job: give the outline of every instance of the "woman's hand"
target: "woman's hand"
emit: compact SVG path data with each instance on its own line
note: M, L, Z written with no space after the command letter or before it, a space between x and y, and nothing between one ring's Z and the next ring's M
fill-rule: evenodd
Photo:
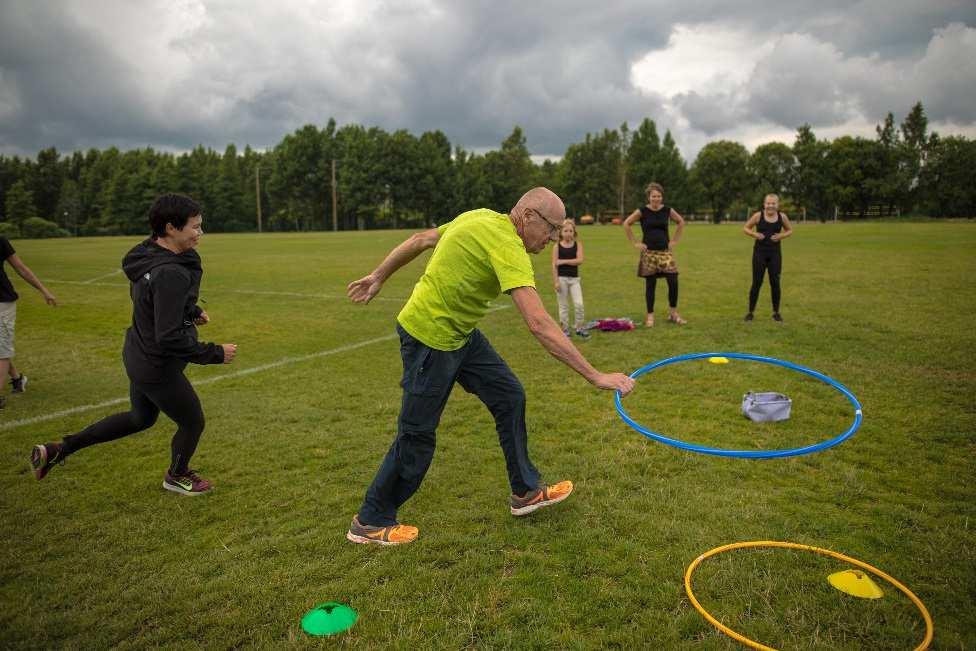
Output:
M647 245L642 242L636 242L635 244L634 242L634 247L641 252L643 252L647 250Z

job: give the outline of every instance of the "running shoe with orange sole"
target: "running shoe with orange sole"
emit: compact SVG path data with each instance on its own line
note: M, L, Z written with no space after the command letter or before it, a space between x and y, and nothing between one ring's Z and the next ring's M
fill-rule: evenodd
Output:
M400 524L382 527L362 524L356 515L353 519L346 536L347 540L360 544L398 545L412 542L418 537L419 531L417 527Z
M516 516L527 515L539 509L565 500L572 492L574 487L571 481L565 480L553 485L549 485L528 493L524 496L511 495L510 501L511 515Z

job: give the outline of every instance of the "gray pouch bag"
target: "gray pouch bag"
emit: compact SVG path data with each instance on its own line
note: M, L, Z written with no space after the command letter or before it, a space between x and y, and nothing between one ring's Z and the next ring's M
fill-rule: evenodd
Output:
M756 422L789 420L792 400L783 394L771 392L754 393L750 392L743 395L741 409L744 416Z

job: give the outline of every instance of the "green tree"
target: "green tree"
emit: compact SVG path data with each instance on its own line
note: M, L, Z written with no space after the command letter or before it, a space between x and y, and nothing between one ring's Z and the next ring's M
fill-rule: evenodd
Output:
M27 183L23 180L19 180L12 185L7 192L5 200L5 221L14 224L19 228L23 223L26 220L38 217L37 210L34 202L32 193L28 188Z
M788 193L804 210L821 219L825 219L830 211L827 193L831 175L827 158L830 150L830 143L816 138L810 126L806 124L798 129L792 150L796 160L796 167L788 188Z
M737 200L744 200L749 189L750 180L748 170L749 155L744 146L736 142L723 140L707 144L699 153L692 167L691 174L692 180L698 187L702 195L714 211L713 219L717 224L721 221L729 207Z
M60 160L60 156L55 148L51 147L39 152L32 179L32 187L34 199L38 214L44 219L51 220L55 218L55 212L63 180L65 176L65 169Z
M621 138L620 133L606 129L601 134L587 134L582 143L575 143L568 148L563 163L567 207L571 215L575 216L586 213L597 215L604 210L619 210L619 193L620 183L619 176L621 152L620 144Z
M689 184L689 171L686 163L680 153L669 129L662 142L658 172L659 183L664 186L668 203L680 212L695 211L695 200Z
M644 189L649 182L665 183L659 180L663 166L661 142L654 121L649 119L645 118L633 133L627 151L627 166L630 188L627 207L632 208L646 203Z
M920 201L920 195L918 187L922 169L926 161L927 153L930 144L927 132L928 121L922 104L919 100L914 106L901 124L902 146L903 150L902 157L905 167L905 176L908 182L907 199L907 207L910 211Z
M454 184L454 167L451 156L451 143L441 131L423 133L417 143L417 176L413 206L423 214L425 226L444 223L452 218L452 192Z
M380 129L374 128L368 130L360 125L345 125L337 131L335 138L338 162L337 173L339 210L345 228L356 228L360 223L367 227L371 227L380 204L385 200L385 190L383 186L381 164L382 158L380 148L384 134Z
M492 207L492 189L486 174L485 165L485 158L468 152L461 147L456 147L453 163L454 178L452 202L452 206L449 212L449 219L471 209L487 207Z
M883 145L879 142L859 137L844 136L833 140L826 160L831 171L831 179L827 191L828 199L833 202L842 213L862 216L867 213L868 209L879 200L880 180L883 173Z
M526 139L520 127L516 126L513 131L501 144L501 149L487 152L484 157L485 171L491 190L491 194L489 207L507 213L525 192L531 189L535 175L535 169L526 145Z
M236 146L232 143L226 147L220 163L218 180L214 195L216 203L209 212L208 221L212 230L219 231L239 231L244 229L242 211L242 180Z
M56 210L56 223L62 228L75 235L78 233L78 226L82 217L81 193L77 182L70 178L66 178L63 182Z
M788 193L793 184L793 176L796 166L796 160L792 149L787 145L777 142L772 142L758 146L749 159L749 172L755 189L750 193L749 198L750 205L757 208L761 206L765 195L772 193L782 196Z
M894 212L896 208L900 209L907 201L909 188L912 178L906 158L907 151L902 145L898 132L895 127L893 114L889 112L886 116L884 123L876 126L877 141L880 146L879 172L877 177L868 180L873 194L878 202L886 206L888 214Z
M960 136L950 136L943 139L936 136L930 139L927 149L926 162L920 173L919 192L923 207L929 214L939 217L976 217L976 141Z
M26 162L15 156L8 158L0 155L0 221L4 221L6 217L5 209L7 193L14 184L22 180L27 184L27 168L30 162Z

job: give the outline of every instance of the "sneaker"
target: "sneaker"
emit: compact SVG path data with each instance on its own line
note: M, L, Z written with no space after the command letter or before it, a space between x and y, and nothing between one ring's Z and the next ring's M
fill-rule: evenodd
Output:
M586 330L580 329L576 329L575 333L579 337L583 339L587 339L591 336L590 335Z
M346 535L347 540L360 544L376 544L386 546L404 544L412 542L418 537L419 532L418 528L408 525L398 524L382 527L362 524L356 515L353 519Z
M36 479L41 480L48 474L55 464L63 465L65 457L62 450L62 444L58 443L46 443L48 444L35 445L31 452L30 463Z
M571 494L574 488L572 482L567 480L532 491L521 497L513 494L510 498L511 514L515 516L527 515L543 507L563 501Z
M12 387L12 393L23 393L27 384L28 377L22 374L17 378L13 378L9 381Z
M753 321L754 317L753 313L751 312L750 312L744 317L744 321L749 322L749 321Z
M211 491L213 487L211 482L202 478L193 470L187 469L185 473L173 475L167 470L162 485L164 489L186 496L197 496L205 494Z
M772 318L773 320L778 322L782 322L783 320L782 316L777 312L773 313Z

